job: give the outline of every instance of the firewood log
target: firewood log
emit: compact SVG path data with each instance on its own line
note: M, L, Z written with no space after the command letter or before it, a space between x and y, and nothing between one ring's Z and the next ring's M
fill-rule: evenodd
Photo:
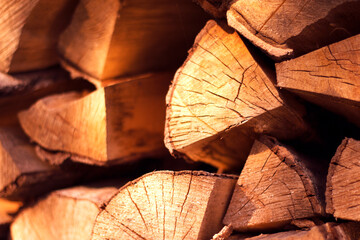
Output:
M282 232L271 234L262 234L258 236L254 237L231 236L225 240L307 240L311 239L324 240L334 239L348 240L352 240L359 239L360 235L360 230L359 232L360 223L350 222L348 223L327 223L319 226L315 226L310 229L306 230L301 230Z
M80 157L72 158L89 164L103 165L128 161L142 157L154 155L166 150L163 143L163 133L165 114L165 105L164 100L172 74L173 73L158 73L154 74L146 74L111 83L105 87L85 95L83 93L73 92L50 96L40 100L29 109L18 114L21 125L30 138L46 149L50 150L67 152Z
M24 0L20 1L14 0L7 0L0 3L0 72L19 72L45 68L54 65L58 62L57 58L56 47L59 35L64 29L69 22L78 0Z
M211 20L206 25L197 37L186 61L176 74L167 96L167 110L165 136L165 144L172 154L182 154L195 161L203 161L220 168L228 168L241 166L250 150L254 134L263 133L269 134L282 139L287 139L300 136L308 129L302 118L303 110L302 106L291 104L283 98L273 84L275 77L271 67L261 61L259 55L248 45L243 42L237 33L222 24Z
M21 240L25 239L40 240L44 239L73 240L86 240L90 239L92 228L96 217L100 211L104 203L115 193L117 188L109 186L105 187L92 187L80 186L67 189L60 190L53 192L35 204L24 209L18 215L11 226L11 236L13 240Z
M59 52L67 69L74 73L74 69L85 73L90 79L94 78L100 80L109 79L125 75L134 74L157 70L166 70L178 66L186 56L186 51L191 45L191 41L206 20L205 13L190 0L177 0L173 1L155 0L134 0L130 1L108 0L104 1L92 0L80 0L71 23L61 36L59 44Z
M355 36L342 41L322 48L295 59L283 62L276 65L278 84L279 87L285 88L295 93L309 101L319 105L325 108L348 118L348 120L360 126L360 72L359 68L360 60L360 35Z
M231 224L234 229L239 231L277 229L290 223L292 220L315 217L324 213L324 198L322 190L325 186L326 168L322 168L322 172L315 168L316 162L312 161L300 156L292 150L278 143L275 139L266 137L261 137L259 141L255 141L254 145L237 182L230 204L224 219L224 224L227 225ZM321 170L320 166L317 167Z
M357 221L360 221L360 148L360 141L349 138L345 138L340 145L331 161L328 173L326 191L326 212L335 216L333 217Z
M11 126L1 126L0 131L0 197L5 197L9 199L25 199L33 197L46 192L52 189L64 186L71 184L78 175L78 173L68 171L66 172L43 162L36 156L33 146L29 144L28 140L19 127Z
M236 177L232 175L218 175L205 172L187 171L176 172L168 171L160 171L147 174L128 184L121 188L113 197L100 213L96 219L93 231L92 239L173 239L209 239L222 228L221 220L226 209L236 181Z
M313 1L281 0L252 1L242 0L236 0L231 2L228 8L227 15L228 24L275 59L277 60L293 56L298 56L324 46L352 36L360 32L360 27L358 23L360 19L358 12L360 8L360 2L349 0L317 0Z

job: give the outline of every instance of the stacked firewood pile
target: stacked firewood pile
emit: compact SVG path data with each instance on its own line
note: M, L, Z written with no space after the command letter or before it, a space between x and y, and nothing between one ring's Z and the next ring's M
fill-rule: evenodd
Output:
M135 0L5 0L0 2L0 238L18 240L85 239L206 239L229 240L252 239L360 239L360 0L271 1L223 0Z

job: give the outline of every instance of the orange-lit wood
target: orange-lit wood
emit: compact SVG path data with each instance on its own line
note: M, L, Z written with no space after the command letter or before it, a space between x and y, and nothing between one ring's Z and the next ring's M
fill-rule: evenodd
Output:
M20 1L14 0L7 0L0 3L0 72L17 72L26 71L44 68L54 65L58 62L56 48L59 35L69 22L78 0L24 0Z
M29 109L19 114L20 123L26 133L41 146L49 150L64 151L85 158L76 158L88 163L99 164L105 164L110 160L124 161L157 154L163 150L163 134L165 114L165 96L173 73L157 73L155 74L147 74L111 83L107 86L90 93L83 93L73 92L50 96L40 100Z
M101 80L108 79L130 74L136 74L156 70L164 70L177 67L186 56L186 52L191 45L194 37L204 23L206 16L201 9L190 0L177 0L173 1L163 0L134 0L130 1L108 0L104 1L92 0L81 0L70 25L62 35L59 44L59 51L63 59L63 63L69 70L76 69L85 73L90 77Z
M165 136L165 143L168 149L174 154L185 155L192 160L205 162L220 168L228 168L242 166L249 152L255 135L261 133L267 133L282 139L287 139L297 137L306 131L306 126L301 117L303 111L301 106L290 104L286 101L273 84L275 80L275 75L270 66L261 60L261 55L245 44L237 33L223 24L210 20L198 35L186 61L176 74L167 96L167 110Z

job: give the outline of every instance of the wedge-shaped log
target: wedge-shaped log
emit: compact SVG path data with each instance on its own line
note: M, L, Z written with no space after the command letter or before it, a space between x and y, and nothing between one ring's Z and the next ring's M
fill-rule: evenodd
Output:
M173 1L155 0L134 0L130 1L108 0L104 1L92 0L81 0L76 10L70 25L62 35L59 44L59 51L63 59L63 63L72 73L74 69L86 73L88 77L103 80L130 74L136 74L160 69L164 70L180 65L186 55L186 50L191 46L191 42L205 21L205 13L190 0L177 0Z
M326 212L333 215L335 217L349 220L360 221L360 148L360 141L349 138L345 138L340 145L331 161L328 173L326 191Z
M147 174L126 185L119 190L100 213L95 222L92 239L172 239L176 240L181 239L209 239L222 228L221 220L227 207L236 181L236 177L231 175L219 175L202 172L183 171L179 172L165 171L160 171Z
M258 236L254 237L231 236L225 240L306 240L313 239L324 240L333 239L352 240L359 239L360 235L359 229L360 223L350 222L348 223L327 223L319 226L315 226L310 229L306 230L301 230L281 232L272 234L262 234Z
M0 197L5 197L11 199L19 199L30 198L46 192L52 189L62 187L71 184L79 174L70 171L66 172L41 161L36 155L34 148L19 127L9 126L2 126L0 129L0 185Z
M318 0L308 1L286 0L246 1L248 0L236 0L229 3L227 14L228 24L252 42L266 52L276 60L290 57L291 56L298 56L324 46L341 40L347 38L360 32L360 27L358 23L360 19L358 12L360 8L360 2L351 0Z
M211 20L206 25L197 37L186 61L176 74L167 96L167 110L165 136L165 144L172 154L181 153L196 161L200 160L221 168L227 168L242 165L250 150L254 133L267 133L282 139L298 136L305 132L306 126L301 117L302 108L298 105L294 111L288 103L284 101L277 89L273 86L274 74L267 64L262 63L257 54L243 42L237 33L222 24Z
M75 159L88 163L101 165L116 161L125 161L154 154L163 151L163 131L165 115L165 106L164 99L173 73L158 73L156 74L147 74L116 82L83 96L83 94L74 92L50 96L40 100L29 109L19 114L20 123L27 134L42 147L49 150L68 152L81 157Z
M91 232L94 222L104 203L116 192L117 188L113 187L94 187L81 186L60 190L53 192L35 204L24 209L19 213L11 227L11 236L13 240L32 239L32 240L53 239L66 240L70 239L77 240L88 240L91 236Z
M237 182L230 204L224 219L224 224L227 225L231 224L234 229L240 231L273 229L280 228L296 219L309 218L322 214L324 211L324 197L319 189L324 189L326 172L319 172L313 173L313 169L308 169L310 164L316 164L314 161L310 162L278 143L273 138L261 137L259 141L255 141L254 145Z
M309 101L317 104L325 108L348 118L348 120L360 126L360 34L337 43L327 46L298 58L280 63L276 65L278 84L279 87L285 88L295 93Z
M20 1L14 0L8 0L0 2L0 72L15 72L26 71L44 68L54 65L58 62L57 57L56 49L58 37L70 21L73 12L78 1L76 0L55 0L51 1L45 0L24 0Z

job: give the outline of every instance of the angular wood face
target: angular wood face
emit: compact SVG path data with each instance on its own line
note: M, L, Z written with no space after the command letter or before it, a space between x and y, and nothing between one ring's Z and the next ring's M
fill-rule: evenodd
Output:
M78 1L66 0L46 1L48 0L30 0L18 1L10 0L0 2L0 11L6 11L0 13L0 70L4 72L20 72L45 68L54 65L58 62L56 48L58 38L60 34L69 22L74 9Z
M186 56L186 52L191 45L193 38L206 20L205 13L190 0L178 0L174 1L162 0L135 0L124 2L117 0L108 0L100 2L96 0L82 0L78 6L71 24L62 35L59 44L59 51L64 61L71 68L79 69L91 77L99 80L103 80L131 74L137 74L151 71L166 70L177 67Z
M360 126L360 72L359 68L360 62L360 34L339 42L322 48L298 58L283 62L276 65L277 72L278 86L290 90L304 98L321 106L337 113L344 115L352 122Z
M320 213L322 208L321 204L318 199L319 196L315 192L317 182L314 180L313 176L303 165L299 159L285 148L262 140L262 142L255 141L253 147L237 182L232 199L224 219L224 224L231 224L235 229L240 231L273 229L279 228L291 222L292 220L313 217Z
M334 217L349 220L360 221L360 173L359 175L360 167L360 141L347 138L346 137L338 148L336 153L331 161L327 180L326 203L327 201L326 211L330 214L334 215Z
M108 238L119 239L126 239L130 238L137 239L209 239L222 228L221 221L231 195L236 178L230 175L221 175L211 174L204 172L195 172L185 171L181 172L161 171L148 174L124 186L110 201L102 212L97 217L93 231L92 239L104 239Z
M348 0L325 0L305 1L287 0L255 1L237 0L228 5L227 17L229 25L233 27L257 46L261 48L276 60L287 58L291 55L298 56L334 42L344 39L360 32L360 28L356 23L360 20L357 12L359 8L359 2Z
M165 106L164 99L172 73L165 73L147 74L131 78L127 81L118 81L95 91L84 95L74 92L50 96L40 100L29 109L19 114L20 122L24 130L33 140L46 149L66 152L84 157L83 161L95 164L105 164L110 160L123 161L136 159L140 157L159 154L155 152L164 150L163 141L163 133L165 114Z
M219 25L214 21L209 21L202 31L198 35L186 61L176 74L172 85L167 96L167 112L165 136L165 142L170 151L176 151L191 155L191 151L187 151L185 148L200 141L218 136L226 136L227 132L236 127L242 127L249 130L242 130L237 134L239 139L246 139L251 142L251 133L266 133L273 134L281 138L290 138L304 130L304 125L298 113L290 109L284 102L273 84L274 76L267 66L258 61L256 54L250 52L237 33L226 27ZM219 160L203 159L211 164L221 166L228 165L231 160L222 160L220 155ZM232 139L239 144L241 151L248 153L249 145L233 138ZM239 159L230 164L239 164ZM222 145L226 150L226 143ZM284 128L288 130L285 134Z

